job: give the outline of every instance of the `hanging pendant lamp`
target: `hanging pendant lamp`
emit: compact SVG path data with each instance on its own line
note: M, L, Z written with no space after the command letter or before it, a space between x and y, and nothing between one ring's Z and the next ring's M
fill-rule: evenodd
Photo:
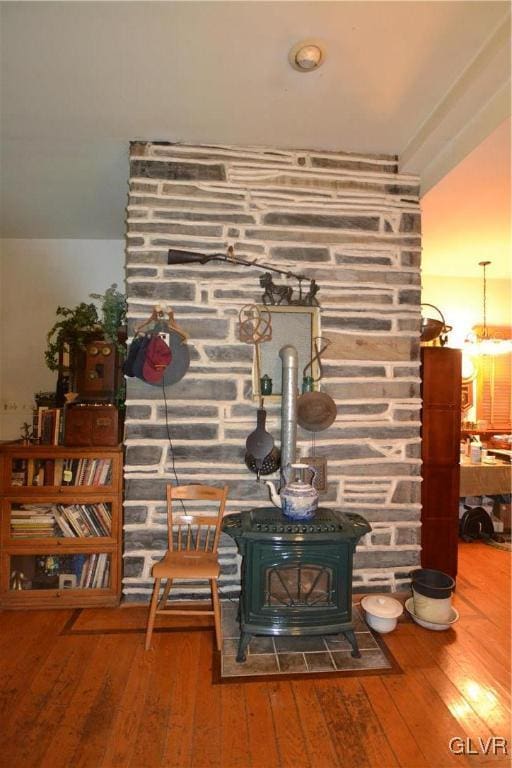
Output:
M479 262L479 266L483 267L483 326L480 332L474 331L466 337L464 351L472 356L483 355L500 355L512 352L512 340L499 338L491 335L487 327L487 291L486 268L492 263L488 260Z

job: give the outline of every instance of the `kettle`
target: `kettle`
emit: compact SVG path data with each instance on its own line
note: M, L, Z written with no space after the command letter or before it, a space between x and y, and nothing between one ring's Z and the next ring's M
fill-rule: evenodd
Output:
M299 463L294 463L282 469L286 484L278 494L272 481L265 481L270 490L271 501L274 505L281 508L283 515L293 520L305 520L313 518L317 509L319 495L317 489L313 487L312 483L317 474L317 470L307 464ZM304 474L306 470L310 470L313 473L309 483L304 480Z

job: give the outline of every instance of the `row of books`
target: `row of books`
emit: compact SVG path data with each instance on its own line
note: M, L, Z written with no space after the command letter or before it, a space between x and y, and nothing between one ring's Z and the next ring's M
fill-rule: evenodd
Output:
M112 463L111 459L98 459L83 458L79 459L67 459L63 471L62 485L91 485L96 486L107 485L111 483ZM55 485L61 484L55 482Z
M106 588L109 586L110 574L110 556L106 553L91 554L85 562L80 577L79 588Z
M68 459L64 458L50 459L14 459L11 477L11 486L18 486L102 486L111 484L112 468L112 459L96 459L92 458Z
M66 505L40 504L22 505L11 510L11 537L16 538L79 537L110 536L112 527L111 509L107 504L101 503L81 504Z

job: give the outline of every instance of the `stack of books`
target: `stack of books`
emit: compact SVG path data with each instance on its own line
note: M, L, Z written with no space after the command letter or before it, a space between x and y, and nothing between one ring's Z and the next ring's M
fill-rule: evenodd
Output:
M11 510L11 534L12 538L29 538L33 537L42 538L54 536L55 518L51 504L33 504L21 506L20 508Z

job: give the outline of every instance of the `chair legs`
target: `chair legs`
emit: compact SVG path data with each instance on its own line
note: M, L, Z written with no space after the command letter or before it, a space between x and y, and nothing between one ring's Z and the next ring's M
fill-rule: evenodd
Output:
M217 650L220 651L222 647L222 639L221 616L218 594L217 579L211 579L210 582L211 586L213 610L214 610L215 631Z
M149 613L146 633L145 650L150 650L152 635L155 621L161 578L156 578L153 590Z
M164 588L162 596L159 601L159 595L161 583L161 578L155 578L154 586L150 606L146 634L145 649L150 650L152 637L157 610L161 610L165 607L172 585L172 579L167 579ZM222 647L221 610L218 594L218 587L216 579L210 579L211 592L215 626L216 647L220 651Z
M165 607L172 585L172 579L168 578L166 582L162 596L158 604L158 609L161 610Z

